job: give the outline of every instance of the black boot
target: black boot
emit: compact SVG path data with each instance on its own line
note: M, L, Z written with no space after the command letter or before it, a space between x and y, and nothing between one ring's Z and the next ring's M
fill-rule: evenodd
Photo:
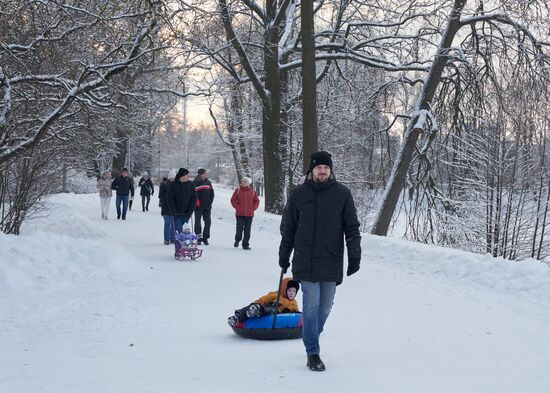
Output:
M308 356L307 365L308 368L313 371L323 371L325 370L325 366L323 362L318 354L314 355Z
M242 308L244 309L235 310L234 314L237 319L238 322L242 322L246 320L246 308Z

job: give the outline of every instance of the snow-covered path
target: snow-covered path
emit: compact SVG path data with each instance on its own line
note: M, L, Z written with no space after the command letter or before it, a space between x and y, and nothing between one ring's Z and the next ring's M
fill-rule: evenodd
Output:
M162 221L154 194L149 212L141 212L138 200L127 221L100 220L98 195L56 195L51 201L52 213L20 237L0 235L0 392L18 393L147 392L277 392L293 390L307 392L471 392L550 393L550 269L538 263L513 264L471 254L390 239L364 236L362 269L338 288L334 307L321 342L327 372L313 373L306 369L302 341L262 342L245 340L235 336L225 322L233 310L276 288L279 271L277 261L279 217L259 212L253 223L252 252L233 248L234 214L228 202L232 191L217 186L210 246L204 246L205 255L197 262L175 262L172 247L162 245Z

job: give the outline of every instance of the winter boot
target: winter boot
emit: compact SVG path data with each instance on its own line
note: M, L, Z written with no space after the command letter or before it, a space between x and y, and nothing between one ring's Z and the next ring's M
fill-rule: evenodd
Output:
M239 242L236 241L234 244L234 247L237 248L239 247Z
M259 317L262 313L262 306L258 304L252 303L254 304L249 305L246 311L246 315L248 318Z
M323 362L318 354L314 354L316 355L312 355L308 356L307 362L307 366L310 370L315 371L325 371L325 366Z
M246 320L246 311L243 307L243 309L235 310L234 314L237 319L238 322L244 322L242 321Z
M202 239L203 244L205 245L209 245L209 243L207 239Z
M228 319L228 323L231 327L235 326L238 322L238 318L235 316L230 316Z

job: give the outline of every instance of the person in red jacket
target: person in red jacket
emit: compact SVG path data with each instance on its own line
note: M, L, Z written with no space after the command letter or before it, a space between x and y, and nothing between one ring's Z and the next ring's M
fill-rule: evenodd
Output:
M242 247L246 250L251 250L249 243L252 221L254 215L254 211L259 207L259 198L257 193L251 186L251 179L247 177L243 177L240 184L240 187L234 191L231 200L232 205L236 211L236 230L234 247L238 247L242 238Z

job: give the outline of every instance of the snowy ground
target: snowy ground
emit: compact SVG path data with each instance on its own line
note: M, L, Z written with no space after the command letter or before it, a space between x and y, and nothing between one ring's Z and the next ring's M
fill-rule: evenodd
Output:
M234 213L229 204L230 190L218 187L214 210L211 244L198 262L178 262L173 259L173 247L162 245L162 222L155 193L150 212L143 213L136 205L126 221L112 220L101 220L98 195L56 195L50 199L50 215L25 228L21 237L0 235L0 393L74 393L271 392L296 391L304 392L461 393L550 393L550 268L537 262L513 263L458 251L365 235L363 239L363 261L361 270L338 287L335 304L320 343L327 371L319 374L306 369L302 341L260 342L237 338L225 322L234 309L277 287L278 271L277 261L279 217L259 212L253 222L252 252L233 248Z

